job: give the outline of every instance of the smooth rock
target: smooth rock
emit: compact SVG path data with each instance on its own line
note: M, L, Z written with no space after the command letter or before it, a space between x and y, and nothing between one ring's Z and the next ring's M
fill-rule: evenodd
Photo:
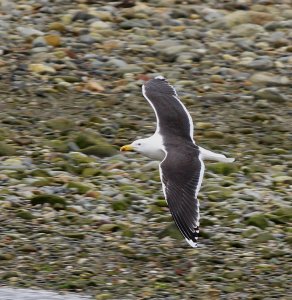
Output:
M260 72L252 75L249 79L252 83L262 85L274 84L275 85L289 85L291 81L288 77L284 76L274 75L276 74L265 72Z
M166 48L164 48L160 50L160 54L161 54L164 61L171 62L175 60L181 53L181 52L186 51L190 48L189 47L185 45L179 45L175 46L171 46Z
M108 60L106 64L109 65L115 66L119 68L127 67L128 64L124 61L125 60L114 58L112 58Z
M255 36L260 34L264 35L265 34L265 30L262 26L254 24L242 24L232 28L232 31L231 31L233 35L245 37L250 37Z
M73 22L78 21L86 21L94 18L94 15L91 14L83 11L80 11L76 12L74 16L73 15L72 20Z
M144 71L144 70L141 66L134 64L127 64L127 65L119 67L116 71L121 74L134 73L143 73Z
M273 69L273 63L270 59L266 58L267 59L257 59L245 65L248 67L257 70L262 70L262 71L271 69L272 67Z
M268 30L273 30L271 31L283 28L292 28L292 20L285 20L283 21L277 21L268 23L265 25L265 29Z
M223 21L226 25L226 26L231 28L238 25L248 23L262 25L268 22L273 21L275 17L272 14L263 12L251 11L245 11L237 10L224 16Z
M29 70L34 73L44 74L46 73L51 74L55 74L56 72L56 70L51 66L45 64L41 64L40 63L36 64L30 64L28 67Z
M270 87L272 88L266 88L260 89L255 92L255 94L258 98L263 99L269 100L275 102L280 102L278 103L285 102L287 99L288 98L284 95L280 93L279 89L275 87Z
M144 20L127 20L120 23L120 28L127 30L134 28L149 28L151 25L148 21Z
M101 21L96 21L92 23L91 22L90 27L91 31L97 31L95 30L99 31L98 30L110 29L111 27L110 23L105 22Z
M47 46L47 43L43 36L39 36L35 38L32 43L33 47L43 47Z
M155 42L153 46L154 49L161 50L175 46L179 46L179 42L177 40L173 39L165 39L167 40L163 40L155 41Z
M24 37L39 36L45 35L43 34L45 33L41 31L30 27L24 27L20 26L16 28L19 33Z

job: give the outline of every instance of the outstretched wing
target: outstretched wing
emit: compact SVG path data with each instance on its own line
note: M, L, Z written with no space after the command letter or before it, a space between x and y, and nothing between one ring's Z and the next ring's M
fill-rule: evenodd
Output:
M177 226L187 241L192 247L196 248L199 230L199 203L197 199L197 195L201 185L204 171L204 166L198 146L195 145L193 138L193 124L191 116L185 107L179 99L175 90L163 77L160 76L148 81L142 88L143 95L155 111L157 122L157 126L156 131L162 138L163 149L166 154L165 158L160 165L160 173L163 189L170 211Z
M157 126L156 131L162 135L166 133L169 135L173 135L187 139L191 139L193 142L193 124L192 119L189 113L185 107L179 99L175 89L161 76L155 78L150 80L143 85L142 90L143 95L150 104L154 110L156 115L157 122Z
M170 211L177 226L189 244L193 247L197 247L197 242L199 230L199 203L197 199L198 192L200 188L204 172L204 165L197 146L189 144L190 145L183 145L179 150L179 144L177 148L166 149L167 154L166 157L160 165L160 174L164 192Z

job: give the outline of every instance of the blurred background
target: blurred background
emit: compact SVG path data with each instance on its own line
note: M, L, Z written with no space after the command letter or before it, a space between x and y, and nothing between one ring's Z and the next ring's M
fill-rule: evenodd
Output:
M125 1L1 0L0 12L0 283L4 286L77 292L93 299L167 299L171 300L192 299L289 299L291 292L288 282L291 234L288 224L291 220L291 121L292 9L290 0L178 1L173 0ZM196 142L203 147L237 158L234 164L208 163L199 199L201 203L201 229L198 249L190 248L173 224L161 188L157 163L135 154L119 154L119 147L139 137L151 136L155 129L155 115L140 91L143 82L157 75L163 75L174 85L194 120Z

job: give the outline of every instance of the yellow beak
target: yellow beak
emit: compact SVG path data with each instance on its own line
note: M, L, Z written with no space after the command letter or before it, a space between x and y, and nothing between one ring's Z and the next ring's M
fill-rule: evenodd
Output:
M121 147L120 150L121 151L133 151L134 149L132 145L125 145Z

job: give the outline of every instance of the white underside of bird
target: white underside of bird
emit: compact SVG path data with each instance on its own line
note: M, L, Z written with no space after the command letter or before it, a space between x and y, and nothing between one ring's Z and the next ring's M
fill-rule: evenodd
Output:
M124 150L133 150L153 160L161 161L165 158L166 152L165 154L164 146L162 141L162 137L157 133L156 133L150 137L142 139L139 139L124 147L128 147L129 148ZM206 160L217 161L226 163L230 163L234 161L234 158L228 158L224 155L211 151L199 146L199 152L200 150L202 161Z

